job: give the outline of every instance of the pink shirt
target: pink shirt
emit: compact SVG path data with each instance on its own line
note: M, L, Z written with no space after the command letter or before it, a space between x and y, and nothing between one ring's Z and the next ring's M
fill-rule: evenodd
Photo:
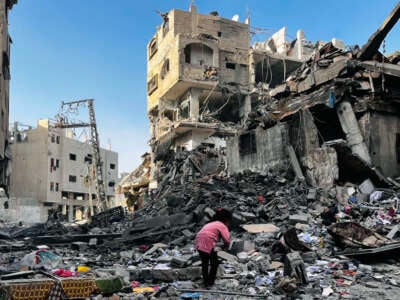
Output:
M210 254L212 250L215 249L217 243L220 237L221 237L227 247L230 243L230 234L228 229L226 225L219 221L215 221L207 224L199 231L196 237L195 242L196 249Z

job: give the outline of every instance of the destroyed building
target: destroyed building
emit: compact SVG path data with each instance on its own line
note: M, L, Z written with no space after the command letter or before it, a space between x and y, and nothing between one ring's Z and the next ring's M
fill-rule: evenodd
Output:
M267 41L250 45L251 28L247 19L244 23L222 18L215 11L209 15L198 14L196 7L192 5L189 11L173 10L163 15L163 22L148 45L148 112L151 124L151 141L153 168L151 179L154 183L163 176L156 175L169 151L192 150L200 145L210 148L221 149L221 155L225 156L227 173L232 174L248 170L260 172L292 164L301 178L305 177L314 186L330 189L337 180L359 182L373 176L376 183L387 177L394 178L400 175L400 142L398 109L399 91L399 53L386 57L379 52L381 42L394 24L395 15L391 15L389 19L362 49L358 46L348 46L334 37L331 42L309 43L300 29L294 42L286 40L286 28L282 28Z
M265 42L253 45L248 52L248 85L232 81L228 84L215 78L216 84L207 90L210 98L199 92L184 97L193 84L197 90L202 80L183 79L173 84L185 90L181 98L166 100L157 96L149 104L153 130L152 153L143 155L142 164L118 184L117 190L122 193L146 189L151 179L151 167L159 186L151 192L143 208L127 215L121 206L102 211L85 224L70 224L51 219L46 223L28 227L7 225L0 229L0 259L2 263L0 283L0 297L23 300L80 298L97 299L220 299L398 299L400 291L400 184L395 178L398 174L398 114L396 105L399 99L399 53L385 56L378 47L400 16L400 3L363 47L347 47L336 38L327 43L309 44L300 30L295 41L286 41L284 27ZM212 287L203 288L201 258L193 243L197 232L210 221L222 206L232 211L231 242L229 249L215 248L219 261L217 280ZM184 26L205 26L207 18L217 24L238 22L219 18L214 12L197 23L200 18L192 5L190 12L171 12L163 15L164 22L157 34L164 34L185 19ZM150 75L152 94L158 92L161 83L155 73ZM210 100L219 103L218 92L226 100L213 116ZM239 96L244 101L224 111L233 95ZM154 57L162 40L157 39L149 44ZM57 143L57 135L46 135L44 141ZM181 120L181 109L186 107L188 114ZM239 110L239 117L227 120L225 114L233 116ZM211 76L218 76L220 69L216 67ZM189 101L182 108L176 104L182 101ZM193 67L179 64L178 70ZM207 114L196 113L203 106ZM195 76L195 71L185 75Z
M8 31L8 15L14 4L18 3L18 0L0 0L0 22L1 26L0 41L0 48L1 52L0 59L1 70L0 85L0 102L1 106L0 127L0 185L4 187L8 190L10 177L11 167L9 163L10 158L9 141L8 135L9 127L9 86L11 77L10 72L10 50L12 41Z
M151 140L152 152L155 160L162 156L170 149L180 149L193 150L202 143L211 145L216 148L225 147L225 140L222 138L234 133L231 127L224 125L239 123L243 115L244 99L242 88L248 85L248 47L250 40L249 24L222 18L216 13L208 15L198 14L196 6L192 5L189 11L173 10L164 15L163 22L148 45L148 113L151 123Z
M151 164L151 157L149 153L146 153L141 156L142 162L136 169L122 177L120 181L117 183L115 191L116 195L116 199L119 203L119 205L126 207L131 205L133 201L137 202L139 197L143 197L143 195L148 194L148 188L150 176ZM131 199L131 203L129 203L129 199Z
M91 145L81 141L74 137L72 131L53 127L51 120L39 120L37 128L23 128L16 124L12 134L13 140L11 146L13 158L12 162L13 170L11 184L11 200L10 206L17 206L20 213L25 206L26 221L35 222L47 220L48 210L58 210L70 220L85 218L90 207L89 190L92 194L93 205L96 209L97 203L94 184L89 178L92 172L91 167L93 158ZM118 153L105 149L101 149L101 154L104 165L103 171L106 184L106 194L108 202L113 203L115 185L118 175Z

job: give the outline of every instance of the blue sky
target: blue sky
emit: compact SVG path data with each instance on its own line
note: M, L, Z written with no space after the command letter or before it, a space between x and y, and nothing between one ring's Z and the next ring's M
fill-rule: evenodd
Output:
M147 151L147 141L149 137L148 122L146 114L146 45L161 22L160 16L156 14L157 9L163 12L174 8L187 9L191 0L149 0L145 1L127 0L20 0L10 13L9 28L13 40L11 62L10 122L17 121L34 125L39 118L53 117L58 111L61 100L94 98L101 143L104 147L110 139L114 151L119 151L120 171L131 171L140 161L140 155ZM218 11L221 16L229 18L236 14L244 21L247 6L250 13L252 26L266 28L272 31L287 25L288 36L295 36L297 29L303 29L308 40L329 40L334 37L344 40L347 45L363 44L380 25L396 4L397 0L344 0L340 1L250 0L246 1L234 0L197 0L196 4L200 13ZM388 54L400 48L400 24L396 25L387 38L386 47ZM258 35L255 40L265 40L268 35Z

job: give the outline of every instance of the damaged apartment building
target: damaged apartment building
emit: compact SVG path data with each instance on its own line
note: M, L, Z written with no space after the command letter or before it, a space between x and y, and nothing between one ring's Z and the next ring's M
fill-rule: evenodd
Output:
M196 7L192 5L189 11L173 10L163 15L163 22L148 45L148 114L151 122L152 176L153 183L158 180L157 171L161 169L162 163L170 153L185 150L192 151L201 145L208 149L217 149L224 156L228 175L248 170L263 172L270 169L284 168L291 164L299 178L306 178L312 185L328 189L336 182L350 181L360 183L369 177L373 182L381 184L400 175L400 120L399 115L400 85L400 52L389 55L378 51L382 43L399 18L400 8L399 3L382 25L363 46L347 46L341 41L335 38L328 42L309 43L300 29L294 41L287 41L284 27L266 41L249 45L252 32L248 18L243 24L235 18L229 19L221 18L215 11L207 15L197 13Z
M15 212L15 219L33 223L46 221L50 212L58 211L68 221L84 219L95 211L98 205L96 197L92 165L94 161L92 147L87 141L76 138L71 129L56 128L53 121L46 119L38 120L38 126L35 128L16 122L11 133L12 141L11 147L13 160L12 164L13 170L11 178L11 195L8 212L10 216ZM109 149L100 148L100 154L103 164L103 177L105 181L105 194L109 203L114 203L114 191L118 176L118 153Z
M212 145L216 148L225 147L225 137L235 133L235 124L239 124L244 112L245 93L248 82L248 47L250 40L250 33L248 24L222 18L215 12L209 15L198 14L196 8L193 4L189 11L173 10L163 15L164 21L151 41L148 46L148 113L151 123L151 142L153 160L158 161L170 149L177 151L181 149L193 150L202 143Z

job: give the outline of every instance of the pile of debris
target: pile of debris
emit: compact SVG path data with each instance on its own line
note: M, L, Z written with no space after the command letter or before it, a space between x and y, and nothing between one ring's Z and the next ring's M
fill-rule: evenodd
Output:
M54 221L44 225L10 230L2 229L1 254L1 286L4 294L14 298L26 286L31 286L31 294L23 299L29 299L37 289L49 295L107 298L130 297L141 300L143 295L164 298L185 297L213 299L214 295L249 298L281 295L323 297L327 296L350 298L383 296L393 298L400 293L400 266L396 259L400 246L396 239L400 228L397 224L400 219L397 187L379 189L368 181L360 185L348 184L327 191L311 187L297 178L290 168L262 174L247 172L233 176L222 176L215 169L206 174L202 162L197 160L199 169L192 174L186 174L184 165L205 154L183 152L164 167L167 180L141 210L136 211L133 219L121 208L115 208L94 217L91 223L83 225L60 224ZM200 259L194 248L194 236L201 226L211 220L217 207L227 207L234 213L231 227L232 243L230 249L219 250L218 255L221 261L215 286L209 290L202 289Z
M143 206L128 215L121 206L96 214L88 224L62 224L56 219L32 227L4 226L0 232L0 297L7 299L54 299L77 298L112 299L175 298L188 299L240 298L296 297L305 299L318 298L397 298L400 293L400 235L399 182L385 174L396 174L391 164L396 151L380 154L381 145L373 152L374 141L380 141L379 131L398 124L396 120L386 121L387 117L373 121L379 112L398 113L399 54L387 57L379 53L379 45L399 17L400 3L382 27L363 48L348 49L335 42L325 44L309 54L309 58L282 84L272 88L262 84L255 89L265 89L240 131L237 124L227 124L235 129L230 132L226 147L219 148L214 145L202 144L193 151L173 151L169 141L158 144L151 155L145 154L143 164L121 182L120 191L133 203L147 195ZM201 261L194 247L194 237L202 226L213 219L216 208L229 208L233 214L231 229L232 242L229 249L218 248L220 263L216 285L210 289L201 289ZM148 193L151 178L158 182L157 188ZM238 158L246 157L246 163L232 168ZM244 166L253 167L261 172L243 171ZM257 47L268 47L271 52L271 42ZM267 148L276 142L282 146ZM210 123L208 129L217 129ZM374 165L382 167L381 173ZM210 70L210 77L216 75Z

